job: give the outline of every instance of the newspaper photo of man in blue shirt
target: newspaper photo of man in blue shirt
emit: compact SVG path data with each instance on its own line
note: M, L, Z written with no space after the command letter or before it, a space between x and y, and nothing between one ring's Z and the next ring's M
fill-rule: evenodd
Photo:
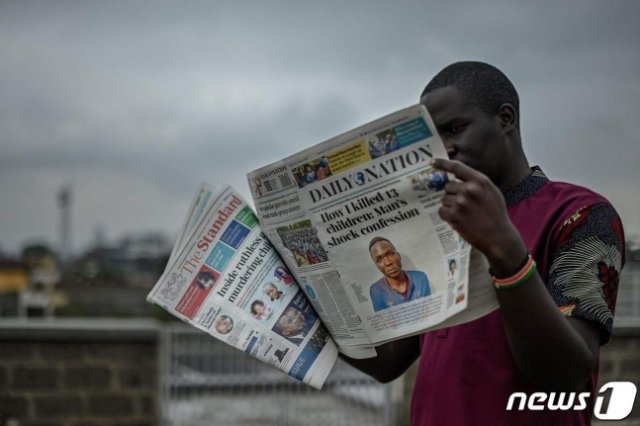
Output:
M379 236L373 238L369 244L369 250L372 261L384 276L370 286L370 298L375 312L403 303L431 295L428 277L423 271L406 271L402 269L401 257L394 246L388 239Z

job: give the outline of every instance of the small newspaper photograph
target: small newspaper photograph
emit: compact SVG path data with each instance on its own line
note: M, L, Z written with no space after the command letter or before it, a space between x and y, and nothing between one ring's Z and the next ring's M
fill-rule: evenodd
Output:
M316 388L321 388L337 357L337 348L314 308L264 233L260 230L256 216L244 200L229 187L216 189L204 184L194 198L165 271L147 297L148 301L155 303L182 320L226 343Z
M484 260L478 252L471 255L471 247L437 214L445 184L454 177L431 167L430 162L435 157L447 158L446 151L425 108L420 104L389 115L250 173L248 177L261 227L295 276L343 353L353 357L375 356L374 346L397 338L478 318L498 307Z

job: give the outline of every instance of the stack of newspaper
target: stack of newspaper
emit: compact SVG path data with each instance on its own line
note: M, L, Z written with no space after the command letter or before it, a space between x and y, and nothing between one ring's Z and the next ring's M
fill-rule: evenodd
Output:
M182 320L318 389L330 372L339 351L353 358L376 357L375 346L392 340L470 321L498 308L484 258L472 249L437 213L445 184L452 176L432 168L429 161L435 157L446 158L446 152L425 108L418 104L372 122L248 174L256 214L232 188L203 185L194 198L166 268L147 298Z

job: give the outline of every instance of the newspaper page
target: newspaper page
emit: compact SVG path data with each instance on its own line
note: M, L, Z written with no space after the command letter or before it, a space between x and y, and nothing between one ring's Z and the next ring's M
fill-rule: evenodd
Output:
M215 187L205 184L203 184L199 189L192 201L176 241L174 245L165 269L169 267L173 262L178 252L184 245L185 241L201 219L203 211L212 195L220 189L219 187Z
M444 186L453 177L430 167L430 160L435 157L447 158L446 151L425 108L417 105L389 115L331 139L249 174L248 179L262 228L294 274L342 351L351 357L354 350L371 357L371 346L401 337L472 320L488 313L498 307L483 256L475 252L470 256L471 248L438 214Z
M192 202L168 264L163 274L147 297L148 301L157 304L184 321L284 372L317 388L321 388L337 357L337 347L312 306L267 238L261 231L256 217L245 201L228 186L217 191L205 184L199 190Z

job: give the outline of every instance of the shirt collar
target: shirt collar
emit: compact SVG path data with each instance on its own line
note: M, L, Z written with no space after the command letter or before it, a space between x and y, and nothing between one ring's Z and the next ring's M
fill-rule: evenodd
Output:
M512 187L502 191L506 204L509 205L515 204L533 195L549 181L544 172L537 166L532 167L529 175L519 183Z
M403 272L405 275L407 279L407 289L405 293L400 293L393 288L389 283L386 276L383 277L383 281L390 291L400 296L408 298L412 292L414 286L410 276L404 269Z

